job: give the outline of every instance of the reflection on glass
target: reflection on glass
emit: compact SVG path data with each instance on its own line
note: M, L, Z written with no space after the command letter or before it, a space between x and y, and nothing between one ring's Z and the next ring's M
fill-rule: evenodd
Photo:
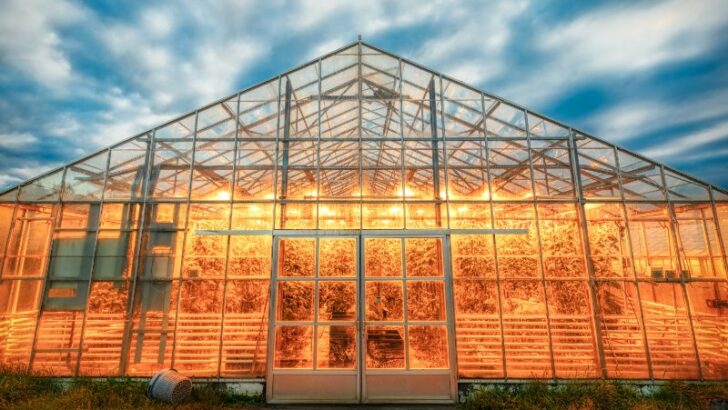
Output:
M313 320L313 282L286 281L278 283L278 300L277 319L284 321L308 321Z
M374 369L401 369L405 367L404 352L404 337L405 335L403 326L368 326L366 330L366 362L367 368Z
M327 277L328 276L356 276L356 239L320 239L319 244L319 276Z
M402 276L402 252L401 239L395 238L369 238L365 240L365 268L366 276Z
M440 238L410 238L405 239L406 259L406 273L408 277L427 276L442 276L442 246Z
M312 357L313 335L311 326L279 326L276 332L275 355L275 368L282 368L308 369L312 368L313 361Z
M432 321L445 320L444 301L444 289L442 281L408 281L407 286L407 294L408 320L413 321L419 320L422 321Z
M328 369L353 369L356 365L356 329L352 326L318 326L317 356L317 368Z
M409 347L410 368L416 369L435 368L439 368L443 369L448 368L447 335L447 331L445 326L409 326Z
M354 320L356 316L356 282L352 281L321 281L319 284L319 310L318 317L319 321L347 321Z
M315 261L315 239L284 239L279 241L279 275L283 277L288 276L292 277L307 276L314 276L316 259Z
M371 281L366 283L366 316L367 320L378 321L399 321L403 320L403 296L402 283L398 281Z

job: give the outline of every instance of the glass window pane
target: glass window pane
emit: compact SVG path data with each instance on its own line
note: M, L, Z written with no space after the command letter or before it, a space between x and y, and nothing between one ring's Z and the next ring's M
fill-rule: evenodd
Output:
M613 147L604 143L597 141L579 134L575 135L576 140L582 191L585 198L621 199L621 190L616 163L616 155Z
M305 281L286 281L278 283L277 302L278 307L277 312L277 320L284 321L313 321L314 287L313 282Z
M366 326L366 366L370 369L405 369L404 346L405 333L403 326Z
M363 229L403 229L404 225L404 220L403 203L363 203Z
M673 211L675 215L680 246L679 248L684 276L693 278L714 277L725 277L725 271L721 254L721 250L713 214L711 203L702 203L700 204L673 204Z
M223 338L221 360L221 375L229 377L264 377L266 370L268 322L269 280L228 280L226 287L224 324L223 322Z
M278 251L279 255L279 277L298 277L302 276L313 277L315 273L316 265L316 239L281 239L279 243Z
M402 321L404 316L403 313L403 293L402 282L398 281L367 281L365 289L366 319L372 321Z
M356 239L353 238L339 239L320 238L319 243L319 277L339 277L343 276L350 277L355 277L357 270L357 258Z
M670 221L669 210L665 204L626 204L626 211L630 226L630 236L635 264L635 270L638 277L642 277L659 279L663 278L672 279L680 276L676 271L677 263L672 226Z
M595 277L604 278L632 278L634 274L631 257L629 237L622 205L615 204L588 203L584 205L590 248L590 256Z
M0 352L1 362L5 365L11 365L25 366L29 363L33 341L36 320L41 298L41 280L2 280L0 284L0 323L4 326L1 334Z
M607 377L614 378L637 379L646 379L650 377L648 367L640 306L637 287L634 282L612 281L600 281L595 284L594 290L597 301L596 313L601 325L602 348L604 355Z
M448 209L450 217L450 229L491 229L491 223L490 204L486 203L474 203L476 202L462 203L450 202Z
M273 226L273 204L269 203L242 203L233 205L231 228L233 230L270 230Z
M317 204L312 202L300 203L295 203L287 202L276 207L276 216L275 223L277 229L315 229L317 225Z
M728 346L725 342L725 333L728 326L728 286L724 283L707 283L691 282L686 285L692 313L692 322L700 358L703 377L712 380L725 380L728 376Z
M408 348L409 360L409 366L413 369L448 369L448 353L447 330L445 326L408 326L408 334L409 344Z
M529 204L494 204L495 220L495 229L527 229L528 234L510 234L496 235L496 247L498 258L498 266L501 277L513 278L522 277L536 277L540 276L538 237L533 206Z
M109 151L107 150L92 157L68 166L64 179L63 200L68 201L82 200L95 201L100 200L102 195Z
M361 205L358 203L319 203L319 229L360 229L361 225Z
M494 245L493 243L494 239L493 235L451 235L451 248L453 277L484 277L495 278L496 273L495 264Z
M270 277L271 271L271 258L272 240L271 236L263 235L248 236L234 235L230 237L230 247L227 278L240 277L253 277L266 278Z
M572 178L569 145L567 140L535 140L531 142L533 171L534 175L534 183L536 191L536 196L540 198L573 198L575 192Z
M442 281L421 281L407 281L407 309L408 307L407 317L408 321L445 321L445 303L444 286Z
M319 293L318 298L318 321L352 321L356 319L356 306L357 294L355 281L318 281L318 288Z
M584 254L584 250L581 239L581 228L575 206L566 204L560 205L550 205L538 204L541 244L544 267L544 273L546 277L583 277L587 276Z
M458 373L461 378L494 378L503 377L503 354L501 340L502 335L500 323L500 317L498 295L498 289L495 281L466 279L454 279L454 289L458 366Z
M233 166L235 151L235 143L231 141L197 141L195 144L194 166L192 170L192 187L191 198L196 199L222 201L229 201L231 197L231 188L233 177Z
M192 160L193 147L191 142L157 142L155 145L153 162L149 185L149 190L152 194L153 198L176 198L180 199L188 196L191 172L190 167Z
M443 276L443 264L442 257L443 253L442 242L441 238L405 238L406 272L407 277L430 277Z
M82 357L79 373L85 376L105 376L119 374L125 323L129 292L129 282L124 281L114 282L105 282L93 281L91 287L84 331Z
M280 369L292 368L293 369L313 369L313 332L311 326L278 326L276 330L275 353L275 360L274 364L275 368Z
M402 276L402 241L398 238L365 238L365 273L367 277L374 276Z
M35 180L26 185L22 186L18 197L18 201L25 202L55 202L59 200L62 184L63 170L59 170Z
M356 328L351 326L334 325L336 326L318 326L317 355L317 368L322 369L354 369L356 366Z
M104 194L104 200L134 200L139 199L142 195L142 186L145 175L146 169L145 165L147 154L151 147L149 135L145 135L112 148L110 152L109 169Z
M176 325L176 340L174 361L176 369L192 376L216 376L218 367L217 359L219 354L224 284L222 280L194 280L192 281L183 281L181 285L180 305Z

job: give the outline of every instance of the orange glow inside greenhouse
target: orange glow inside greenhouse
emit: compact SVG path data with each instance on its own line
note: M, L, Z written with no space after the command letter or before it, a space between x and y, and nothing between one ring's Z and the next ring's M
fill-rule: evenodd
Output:
M319 59L34 179L0 194L0 362L55 376L148 376L170 366L193 378L265 381L269 400L454 400L458 383L534 379L728 380L728 192L374 47L358 41Z

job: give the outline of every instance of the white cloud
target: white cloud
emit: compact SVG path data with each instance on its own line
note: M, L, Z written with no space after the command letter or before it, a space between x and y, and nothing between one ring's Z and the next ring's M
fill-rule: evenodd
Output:
M24 76L40 84L50 88L61 88L74 78L71 62L63 48L63 41L58 33L59 28L78 22L86 14L84 9L76 4L63 0L10 0L3 3L0 15L0 61L17 70Z
M708 93L694 95L689 98L665 101L650 100L646 99L622 102L598 113L585 121L587 127L591 128L594 134L613 142L621 142L646 134L676 126L694 123L701 121L719 118L724 118L728 116L728 88Z
M670 140L669 143L661 143L646 149L642 150L642 154L648 157L663 160L670 160L702 147L710 143L722 140L728 140L728 121L723 121L703 130Z
M33 134L26 132L12 132L0 134L0 148L11 149L15 149L24 147L37 142L38 140Z
M620 5L588 12L567 23L549 27L536 35L535 45L544 63L536 65L536 69L514 82L502 93L512 99L528 103L541 103L562 93L603 76L624 77L668 63L686 60L703 54L715 44L728 20L728 3L721 0L697 0L691 1L669 0L660 2L635 2L626 7Z

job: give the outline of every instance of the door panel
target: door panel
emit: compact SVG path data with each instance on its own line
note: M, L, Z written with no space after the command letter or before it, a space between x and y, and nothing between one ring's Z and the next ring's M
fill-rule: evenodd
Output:
M454 352L448 319L452 314L449 309L445 237L353 237L279 237L276 241L276 275L271 348L273 352L269 373L269 401L277 402L453 401L456 390L456 380L452 371Z
M363 286L364 322L364 342L363 400L368 401L394 401L452 400L455 388L455 381L450 370L451 356L446 290L444 252L444 237L391 238L365 237L363 250L364 266Z

